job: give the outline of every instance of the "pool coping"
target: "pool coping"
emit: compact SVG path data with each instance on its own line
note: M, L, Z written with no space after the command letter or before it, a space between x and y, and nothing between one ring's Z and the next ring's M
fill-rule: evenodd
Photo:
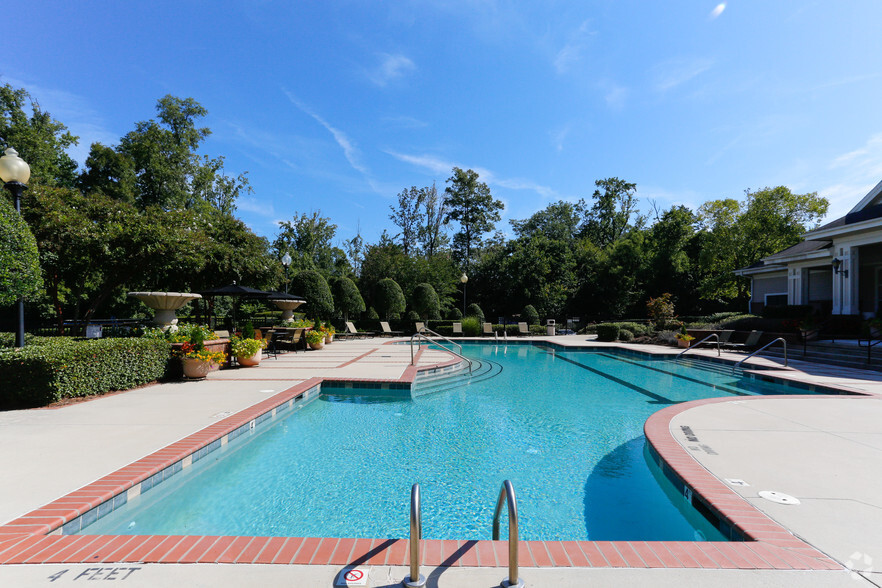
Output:
M408 539L120 535L62 535L62 526L110 502L148 479L177 471L175 467L236 431L275 414L276 410L309 394L324 382L340 379L315 377L307 380L182 439L0 527L0 564L101 563L230 563L340 565L408 565L409 557ZM715 398L688 402L665 408L651 415L644 425L646 439L667 477L684 488L695 507L708 509L744 541L724 542L644 541L520 541L520 563L522 567L689 568L723 569L840 570L845 567L797 537L756 508L701 466L672 435L669 424L676 415L697 406L737 399ZM507 541L482 540L422 540L421 563L428 566L501 567L507 565ZM346 379L353 382L412 383L418 374L458 364L458 358L428 366L409 366L398 380ZM736 400L763 401L764 397L741 397ZM786 398L806 398L797 394Z

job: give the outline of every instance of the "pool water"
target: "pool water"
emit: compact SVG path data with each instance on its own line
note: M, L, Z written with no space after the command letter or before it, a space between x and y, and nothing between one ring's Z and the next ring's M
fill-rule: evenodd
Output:
M522 540L723 540L723 536L682 499L647 456L642 426L651 413L673 403L710 397L786 393L786 388L735 376L717 367L707 369L615 351L562 351L535 345L465 345L466 354L493 368L485 380L411 398L345 395L336 389L272 424L240 437L80 532L84 534L224 535L407 538L410 489L415 482L421 484L424 539L489 539L495 500L504 479L511 480L518 498Z

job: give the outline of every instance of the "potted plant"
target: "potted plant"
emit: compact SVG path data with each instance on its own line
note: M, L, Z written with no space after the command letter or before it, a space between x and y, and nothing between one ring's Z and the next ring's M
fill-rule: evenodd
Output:
M312 349L323 349L325 342L325 334L322 330L314 328L306 333L305 337L307 342Z
M205 378L214 365L221 365L226 359L226 354L222 352L213 352L208 350L204 347L201 335L197 335L191 341L183 342L180 352L184 375L187 379L201 379Z
M329 344L332 343L334 335L336 331L334 327L329 323L321 327L321 329L325 335L325 344Z
M691 342L696 338L693 336L688 334L687 329L686 331L685 323L681 323L681 328L680 332L675 335L678 341L678 346L682 348L688 348L691 344Z
M257 366L260 362L262 354L262 350L266 347L266 340L262 339L247 338L243 337L233 337L231 344L232 353L236 358L240 366L247 367Z

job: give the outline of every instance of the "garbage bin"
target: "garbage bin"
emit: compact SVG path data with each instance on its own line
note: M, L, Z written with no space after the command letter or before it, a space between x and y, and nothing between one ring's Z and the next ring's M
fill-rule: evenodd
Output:
M546 330L547 336L556 336L556 323L555 319L547 319Z

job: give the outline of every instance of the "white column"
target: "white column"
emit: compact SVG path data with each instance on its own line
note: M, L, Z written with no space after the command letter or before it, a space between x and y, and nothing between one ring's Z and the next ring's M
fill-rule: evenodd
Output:
M835 248L835 257L841 260L840 271L832 273L833 282L833 314L852 315L859 315L859 291L858 287L859 277L859 264L858 247L842 246Z
M791 267L788 270L788 304L793 305L798 305L803 303L803 269Z

